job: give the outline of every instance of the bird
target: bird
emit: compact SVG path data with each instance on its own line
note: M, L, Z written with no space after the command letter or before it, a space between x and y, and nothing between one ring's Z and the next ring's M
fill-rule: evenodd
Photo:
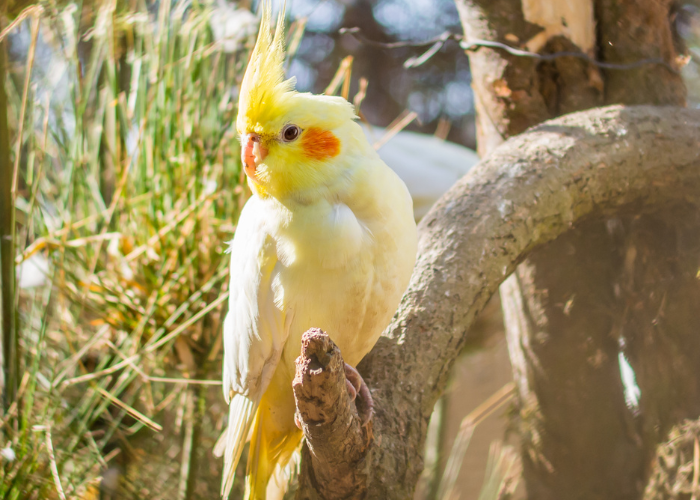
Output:
M246 473L246 498L265 499L268 482L297 455L303 435L295 421L295 403L292 386L296 358L300 355L302 334L311 328L322 328L342 351L350 393L370 394L355 367L370 351L393 316L408 285L416 259L417 235L411 198L404 182L377 156L358 123L354 107L343 97L297 92L294 79L285 79L284 12L280 11L272 37L270 3L262 5L260 29L241 84L236 126L241 142L241 162L252 194L243 207L231 245L229 306L223 329L223 393L229 408L227 427L217 448L224 459L221 495L227 497L233 484L236 467L249 434L250 443Z

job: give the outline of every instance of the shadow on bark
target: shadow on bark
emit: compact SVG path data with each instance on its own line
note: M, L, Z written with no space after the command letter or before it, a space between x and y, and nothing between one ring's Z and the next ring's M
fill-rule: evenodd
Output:
M358 368L371 389L375 404L374 441L370 448L367 499L410 499L422 469L422 454L428 420L438 396L443 392L452 363L464 347L472 342L466 333L475 316L501 283L530 252L584 222L599 219L652 214L678 200L694 208L700 204L700 151L697 132L700 127L700 111L672 108L617 106L572 114L534 128L504 143L448 192L421 222L418 259L411 283L392 322L379 342ZM603 388L603 397L591 389L581 397L606 400L621 411L626 411L620 385ZM589 370L599 366L605 373L604 379L614 376L615 362L592 350L581 370ZM632 425L623 414L615 424L619 434L625 434ZM629 456L638 445L633 432L622 457ZM302 470L301 484L308 480L309 469ZM606 342L617 349L614 336ZM639 465L634 461L630 466L635 472ZM591 320L611 321L603 317Z

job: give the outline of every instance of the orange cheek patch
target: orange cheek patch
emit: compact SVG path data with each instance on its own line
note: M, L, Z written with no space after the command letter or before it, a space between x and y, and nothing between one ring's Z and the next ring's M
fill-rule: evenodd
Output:
M312 159L321 160L332 158L338 155L340 151L340 141L332 132L313 127L304 132L301 139L301 146L305 156Z

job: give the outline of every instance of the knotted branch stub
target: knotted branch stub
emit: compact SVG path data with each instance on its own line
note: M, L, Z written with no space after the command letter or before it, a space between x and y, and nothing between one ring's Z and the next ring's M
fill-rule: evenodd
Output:
M368 476L368 454L372 438L372 422L362 426L363 419L357 410L364 411L361 398L352 401L346 386L345 365L340 351L327 334L319 329L314 328L305 332L302 338L301 354L296 361L296 372L293 387L296 403L296 419L306 437L302 452L302 477L311 484L300 484L297 498L352 499L362 499L366 493Z

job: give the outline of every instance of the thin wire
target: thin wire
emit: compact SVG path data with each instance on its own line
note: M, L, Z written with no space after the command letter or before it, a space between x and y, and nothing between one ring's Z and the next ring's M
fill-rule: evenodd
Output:
M603 69L618 70L629 70L650 64L659 64L674 74L681 74L678 70L661 58L650 58L638 60L630 63L621 64L599 61L581 52L574 52L570 51L547 54L541 54L515 48L499 42L480 39L473 39L467 42L462 35L446 31L437 37L427 40L414 42L410 41L384 43L368 39L361 34L360 27L341 28L338 33L351 35L360 42L367 45L382 48L392 49L406 47L420 47L430 45L441 47L446 42L451 39L458 41L464 50L474 52L483 47L502 50L517 57L525 57L545 61L551 61L563 57L572 57L580 59ZM430 56L437 52L434 47L430 47ZM419 57L420 62L424 62L428 58ZM415 63L408 66L415 66Z
M680 74L680 72L664 60L660 58L650 58L638 60L631 63L621 64L598 61L581 52L573 52L569 51L557 52L549 54L540 54L514 48L498 42L483 40L474 40L468 43L463 42L460 44L464 50L471 51L475 51L482 47L497 48L519 57L527 57L545 61L549 61L564 57L573 57L581 59L603 69L626 70L634 69L649 64L656 64L661 65L674 74Z
M339 34L348 34L354 37L359 41L364 44L381 48L387 48L389 49L405 47L419 47L433 44L440 41L446 41L449 39L461 40L462 36L447 31L435 38L423 41L414 41L392 42L388 43L375 41L368 39L361 34L361 30L358 26L351 28L339 28Z

